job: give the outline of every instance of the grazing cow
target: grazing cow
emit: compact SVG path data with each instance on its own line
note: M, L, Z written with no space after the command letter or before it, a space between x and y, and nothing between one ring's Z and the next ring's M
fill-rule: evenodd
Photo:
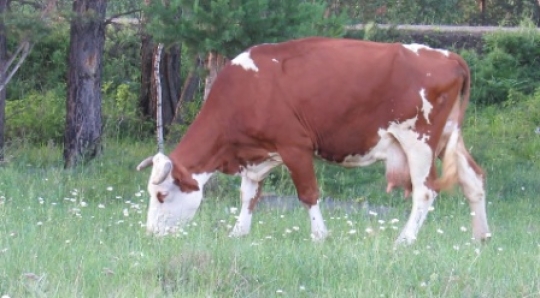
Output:
M165 234L193 217L202 199L202 187L214 172L241 175L241 211L230 236L241 236L249 233L253 211L260 194L263 180L274 167L283 164L288 168L300 200L308 210L313 240L324 239L328 233L318 204L319 194L313 163L315 157L347 167L365 166L380 160L386 163L387 192L396 187L403 187L407 193L412 193L412 212L396 242L413 243L438 192L459 182L471 207L473 237L482 240L490 237L485 208L484 174L468 153L463 141L460 128L469 97L470 75L466 62L454 53L417 44L383 43L315 37L251 47L228 63L219 74L199 114L176 148L167 156L160 153L141 162L138 169L153 165L148 189L151 196L146 230L159 235ZM442 161L442 175L438 177L435 161L438 156Z

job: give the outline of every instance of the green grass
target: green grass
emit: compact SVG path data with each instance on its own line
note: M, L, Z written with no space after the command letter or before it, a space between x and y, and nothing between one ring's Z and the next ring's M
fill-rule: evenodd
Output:
M308 215L302 207L289 211L262 207L255 213L252 233L245 238L233 239L226 236L235 219L230 207L238 207L238 178L219 176L218 185L208 192L200 211L193 222L179 236L159 239L147 236L144 229L147 195L145 191L148 172L139 173L133 170L137 163L155 150L153 144L108 141L103 156L82 167L67 171L62 169L61 149L53 144L39 148L23 145L8 149L9 161L0 167L0 295L12 297L540 297L540 230L538 200L540 170L537 164L539 137L526 132L538 125L526 117L513 117L522 113L523 106L500 112L496 110L477 111L472 107L467 121L466 142L488 174L488 215L494 238L485 246L471 241L469 209L459 192L442 194L423 227L415 244L395 249L393 243L404 223L410 207L410 200L403 200L399 194L386 195L382 168L376 166L352 171L321 164L317 167L323 195L340 199L366 200L371 204L389 206L389 213L377 215L322 209L331 235L323 244L309 241ZM266 185L266 191L292 195L293 191L285 172L277 169ZM515 143L515 134L522 136L519 147Z

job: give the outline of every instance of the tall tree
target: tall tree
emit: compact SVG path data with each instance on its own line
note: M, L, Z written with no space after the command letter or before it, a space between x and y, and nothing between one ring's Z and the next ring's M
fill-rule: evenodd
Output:
M193 57L206 57L204 64L206 69L205 88L207 94L215 77L226 61L249 46L260 43L281 41L293 38L312 35L341 36L344 32L344 16L326 13L326 3L322 0L297 0L293 1L275 0L171 0L164 4L163 1L153 1L149 6L146 13L149 19L148 29L155 39L166 44L170 44L180 41L186 46ZM181 11L181 17L178 17L178 11ZM198 76L188 76L194 79Z
M95 157L101 150L102 123L101 114L101 83L102 59L105 37L105 16L107 4L107 0L73 0L73 16L70 22L70 33L69 60L66 121L64 140L64 164L66 168L74 167L83 160Z
M154 86L152 78L154 71L153 57L155 57L157 49L157 45L153 40L151 35L146 30L146 18L143 14L141 21L141 89L139 101L139 107L143 116L150 119L156 119L156 100L157 88L161 89L163 108L163 123L164 127L168 127L173 121L174 115L180 95L182 81L180 76L181 62L181 46L177 43L171 44L165 48L159 67L161 86ZM145 5L150 5L151 0L144 0ZM180 17L180 13L177 9L176 18Z
M4 13L7 7L7 0L0 0L0 84L4 85L4 77L6 72L4 68L7 64L7 46L5 29L4 20ZM4 157L4 136L5 114L5 109L6 91L3 87L0 91L0 161L3 161Z
M55 10L56 0L32 1L28 1L0 0L0 162L4 158L3 154L5 142L5 106L7 94L6 88L8 83L22 65L36 41L40 39L48 30L49 17L53 14ZM16 48L8 56L8 31L11 39L17 42Z

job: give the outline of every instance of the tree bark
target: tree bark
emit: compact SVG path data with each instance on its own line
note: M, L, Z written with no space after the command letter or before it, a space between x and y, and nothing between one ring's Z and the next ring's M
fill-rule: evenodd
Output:
M204 68L204 64L201 58L197 56L196 60L196 64L194 69L190 71L187 77L184 82L179 100L176 107L173 123L180 124L185 124L184 109L185 104L194 100L196 94L200 86L201 82L201 78L200 73Z
M162 118L163 124L166 134L167 128L173 121L174 115L179 98L181 82L180 73L180 46L173 45L167 49L164 49L159 66L159 71L161 86L155 86L155 80L151 79L150 88L149 111L152 113L151 118L156 120L157 92L158 88L161 88L162 102ZM153 51L153 57L156 57L156 52L159 46L155 45ZM151 78L155 72L154 64L152 64Z
M141 80L140 89L139 106L139 110L142 116L147 119L155 119L155 113L152 107L151 100L151 85L153 69L152 62L153 52L154 48L152 38L148 33L142 32L141 35L141 47L140 51L141 65Z
M166 129L173 121L181 90L181 84L182 80L180 76L181 64L181 45L172 45L164 50L159 67L161 84L163 115L163 124ZM146 21L144 17L141 21L142 24L141 29L141 88L139 102L139 110L144 118L156 120L156 86L153 85L154 80L152 79L154 72L153 58L157 47L152 38L144 29ZM143 4L149 5L151 1L145 0Z
M4 77L5 72L8 69L4 69L7 62L7 48L5 30L5 26L3 22L3 14L7 7L7 0L0 0L0 83L3 83L5 78ZM0 161L4 161L5 129L5 109L6 91L5 87L0 90Z
M485 25L486 21L486 0L476 0L480 11L480 20L482 25Z
M164 148L163 135L163 107L161 82L160 67L161 57L163 50L163 44L159 43L154 54L154 61L153 65L154 71L153 80L153 84L155 87L156 99L156 131L158 152L162 153Z
M210 52L207 57L206 66L208 73L205 80L204 100L206 100L208 96L212 86L219 72L227 62L227 58L222 55L215 52Z
M93 158L101 152L102 123L101 114L101 85L102 57L104 48L105 32L105 17L107 0L73 0L73 11L74 15L71 21L70 28L69 63L67 88L66 115L66 123L64 139L64 164L66 168L74 167L82 161Z

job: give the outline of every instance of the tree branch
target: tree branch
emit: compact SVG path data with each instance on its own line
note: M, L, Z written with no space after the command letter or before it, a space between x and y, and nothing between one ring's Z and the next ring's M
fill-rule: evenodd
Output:
M2 91L22 64L26 58L29 53L32 46L29 41L25 41L21 43L16 51L8 61L6 65L5 70L1 70L5 73L1 77L5 79L0 83L0 91ZM14 61L18 57L19 57L16 65L12 68L10 72L9 72L9 68ZM10 73L6 76L6 75L8 72Z
M113 23L114 20L122 16L129 15L129 14L138 13L142 11L139 9L136 9L129 11L121 13L120 13L113 15L109 18L105 20L105 25L109 25L109 24Z

